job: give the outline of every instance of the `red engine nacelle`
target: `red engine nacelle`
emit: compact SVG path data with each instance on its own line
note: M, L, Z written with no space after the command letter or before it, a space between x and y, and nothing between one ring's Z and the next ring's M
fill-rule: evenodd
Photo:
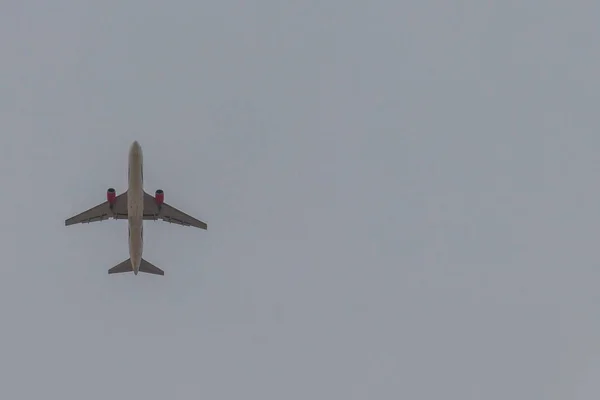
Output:
M155 200L157 205L160 206L163 204L164 200L164 194L163 190L159 189L155 191Z
M114 188L109 188L107 191L107 201L108 201L110 205L114 205L116 201L116 192Z

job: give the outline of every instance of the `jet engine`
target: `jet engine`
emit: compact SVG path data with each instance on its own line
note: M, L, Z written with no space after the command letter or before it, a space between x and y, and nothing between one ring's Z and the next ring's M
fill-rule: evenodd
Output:
M107 200L111 206L115 204L116 200L116 192L114 188L109 188L107 191Z
M156 203L159 207L163 204L164 200L164 191L160 189L157 189L155 193L155 199Z

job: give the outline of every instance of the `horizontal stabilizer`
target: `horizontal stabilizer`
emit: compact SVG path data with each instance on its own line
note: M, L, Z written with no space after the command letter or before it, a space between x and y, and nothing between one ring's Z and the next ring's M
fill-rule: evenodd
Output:
M164 271L155 266L144 259L142 259L140 264L139 271L141 272L158 275L164 276Z
M164 271L150 263L144 259L142 259L139 268L139 272L143 272L145 273L164 276ZM108 273L111 274L129 272L133 272L133 269L130 258L124 261L108 270Z
M131 261L132 260L128 259L109 269L108 272L110 274L120 273L127 272L133 272Z

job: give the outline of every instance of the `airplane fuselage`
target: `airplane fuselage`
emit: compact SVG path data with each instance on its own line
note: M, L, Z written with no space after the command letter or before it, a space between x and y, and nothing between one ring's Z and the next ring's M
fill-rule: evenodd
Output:
M139 272L143 273L164 276L164 271L143 258L144 224L144 219L155 221L160 220L183 226L190 226L206 230L207 224L164 202L164 192L161 188L156 190L154 196L148 193L144 189L143 156L142 149L138 142L134 141L130 147L128 155L128 189L117 197L115 188L109 187L106 192L106 200L65 220L65 226L112 219L119 220L128 219L128 234L129 258L108 269L108 274L116 274L133 272L136 276Z
M141 147L136 140L131 146L129 156L127 203L128 211L129 241L129 251L133 272L137 275L142 258L143 246L143 223L144 201L143 174L143 156Z

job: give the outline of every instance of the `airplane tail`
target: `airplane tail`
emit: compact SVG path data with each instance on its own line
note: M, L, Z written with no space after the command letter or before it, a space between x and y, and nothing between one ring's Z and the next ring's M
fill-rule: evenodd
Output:
M164 276L164 271L150 263L142 258L139 268L139 272L143 272L145 273L159 275ZM127 272L133 272L130 258L124 261L113 267L108 270L108 274L122 273Z

